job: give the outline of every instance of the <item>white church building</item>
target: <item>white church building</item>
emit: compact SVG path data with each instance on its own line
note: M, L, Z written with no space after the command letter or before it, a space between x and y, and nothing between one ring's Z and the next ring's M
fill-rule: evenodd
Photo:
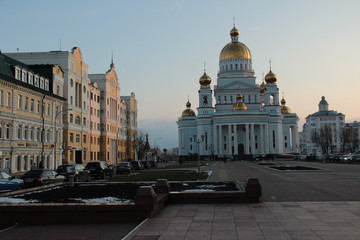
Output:
M219 159L223 158L242 159L257 156L270 156L278 154L293 153L299 152L298 135L298 116L287 107L284 98L280 99L277 83L277 76L270 70L261 84L256 83L256 79L252 64L252 58L250 50L242 43L238 41L239 32L235 27L230 31L231 42L224 46L220 53L219 60L219 68L217 84L211 87L211 79L205 72L199 79L200 87L199 92L199 104L197 108L197 115L191 108L191 102L186 102L186 108L178 119L179 155L181 159L187 159L200 154L201 158L212 158Z

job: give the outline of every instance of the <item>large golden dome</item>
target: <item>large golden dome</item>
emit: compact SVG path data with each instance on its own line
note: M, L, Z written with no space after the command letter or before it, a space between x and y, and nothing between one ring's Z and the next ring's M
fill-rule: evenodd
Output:
M195 112L191 109L190 110L191 104L189 101L186 103L187 110L186 108L182 113L182 117L192 116L196 116Z
M283 97L281 101L280 101L282 106L281 107L281 113L286 113L284 114L292 113L291 109L289 107L285 106L286 102L286 101Z
M276 74L274 74L271 70L271 68L269 72L265 77L265 80L267 84L273 84L277 82L277 78Z
M201 86L209 86L211 82L211 79L206 73L205 71L204 74L200 77L199 82Z
M252 59L250 51L243 43L239 42L230 42L223 48L220 54L219 59L220 61L224 60L240 58L248 59Z
M238 41L239 34L239 30L235 28L235 26L231 29L230 33L231 39L232 37L232 42L228 43L222 50L220 54L219 59L220 61L224 60L240 58L248 59L252 59L250 50L248 49L246 45Z

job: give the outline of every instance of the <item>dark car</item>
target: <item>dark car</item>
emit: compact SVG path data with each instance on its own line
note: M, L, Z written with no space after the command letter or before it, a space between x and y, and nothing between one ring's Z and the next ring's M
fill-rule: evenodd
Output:
M139 170L143 169L143 167L140 162L141 161L132 161L130 162L134 170Z
M63 164L65 165L60 165L56 170L57 173L66 177L67 181L69 181L69 175L73 174L74 175L74 181L77 182L89 182L90 180L90 171L86 169L85 168L82 164Z
M101 162L89 162L86 166L85 168L90 171L90 173L91 177L98 178L105 178L105 176L109 176L111 178L113 174L113 168L105 162L103 161L99 161Z
M21 178L24 182L24 186L25 188L32 187L41 186L54 183L65 182L66 178L63 176L56 173L56 171L47 169L37 169L35 170L31 170L25 173Z
M117 164L116 170L117 174L121 173L125 173L124 172L128 174L134 171L132 166L130 162L121 162Z
M0 192L5 192L18 190L24 187L24 184L22 179L19 179L7 172L2 170L0 170Z

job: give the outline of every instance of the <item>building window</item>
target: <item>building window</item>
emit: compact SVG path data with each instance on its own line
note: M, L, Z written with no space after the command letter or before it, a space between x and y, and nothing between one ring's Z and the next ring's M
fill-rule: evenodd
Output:
M27 72L23 70L22 71L22 80L23 82L27 82Z
M2 90L0 90L0 106L3 106L4 104L4 91Z
M49 103L47 105L47 116L50 116L50 113L51 107Z
M40 106L41 106L39 99L37 102L37 113L40 114L40 108L41 110Z
M24 140L28 140L28 126L25 126L24 129Z
M80 143L80 134L76 134L76 143Z
M29 72L28 75L28 83L32 85L33 85L33 74Z
M30 108L30 112L32 112L33 114L34 110L34 99L31 99Z
M41 76L40 81L40 88L43 89L44 89L44 80Z
M83 135L83 143L86 143L87 141L87 136L85 135Z
M35 75L34 80L34 86L39 87L39 77Z
M74 134L72 133L70 133L70 138L69 140L72 144L74 140Z
M25 101L24 108L25 111L28 111L28 104L29 100L28 97L25 97Z
M36 140L39 141L40 141L41 132L39 131L41 131L40 128L37 128L36 133Z
M272 131L273 144L273 148L277 147L276 146L276 141L275 143L276 140L275 135L275 131Z
M81 124L80 121L80 117L78 115L75 119L75 124L81 125L79 124Z
M46 142L50 142L50 130L47 130L46 135Z
M84 116L83 121L83 126L86 126L86 118Z
M10 124L8 124L6 125L5 134L5 139L10 139Z
M15 77L17 80L21 80L21 71L17 66L15 69Z
M70 104L73 105L73 96L70 96Z
M11 94L9 91L7 94L7 107L10 107L11 105Z
M22 95L19 95L18 98L18 109L22 109Z
M70 86L73 87L73 79L71 79L70 82Z
M45 79L45 90L49 91L49 80L47 79Z
M21 140L22 136L22 133L21 135L22 131L22 127L20 124L17 129L17 139Z
M60 95L60 86L58 84L56 87L56 94L59 95Z
M34 127L31 127L30 130L30 140L32 141L34 138Z

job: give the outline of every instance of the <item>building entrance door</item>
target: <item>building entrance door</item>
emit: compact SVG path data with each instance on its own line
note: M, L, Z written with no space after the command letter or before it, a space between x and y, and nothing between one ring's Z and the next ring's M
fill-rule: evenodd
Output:
M238 155L239 157L243 157L244 155L244 144L240 143L239 145L238 143Z

